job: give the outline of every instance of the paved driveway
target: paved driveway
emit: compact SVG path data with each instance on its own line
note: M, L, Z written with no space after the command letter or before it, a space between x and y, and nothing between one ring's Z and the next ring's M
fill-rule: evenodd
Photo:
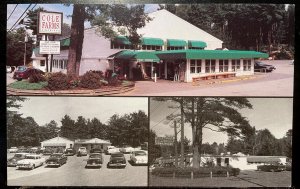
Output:
M290 60L275 60L273 61L262 61L266 63L274 65L277 69L271 73L256 73L251 79L230 82L226 82L217 84L205 84L196 86L191 83L180 83L169 81L163 80L158 80L157 84L152 81L140 81L136 82L136 85L134 90L126 93L120 94L126 96L282 96L293 97L294 69L294 65L292 65Z

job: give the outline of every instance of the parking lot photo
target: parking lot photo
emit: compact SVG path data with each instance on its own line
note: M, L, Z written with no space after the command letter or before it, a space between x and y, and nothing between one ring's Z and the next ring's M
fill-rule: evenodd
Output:
M150 127L149 150L149 186L161 187L168 186L197 187L291 187L292 156L292 126L293 104L292 98L273 98L217 97L153 97L150 101Z
M79 97L27 97L9 96L7 100L7 109L8 113L7 128L7 186L147 186L148 174L148 135L149 131L148 116L148 98L141 97L133 98L118 97L114 98L110 97L93 98Z

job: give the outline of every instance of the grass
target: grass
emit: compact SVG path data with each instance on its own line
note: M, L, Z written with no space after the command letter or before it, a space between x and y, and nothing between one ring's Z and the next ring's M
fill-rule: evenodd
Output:
M30 84L27 80L23 80L21 81L17 81L8 85L10 87L16 89L33 90L39 90L45 88L48 84L47 82L31 83Z

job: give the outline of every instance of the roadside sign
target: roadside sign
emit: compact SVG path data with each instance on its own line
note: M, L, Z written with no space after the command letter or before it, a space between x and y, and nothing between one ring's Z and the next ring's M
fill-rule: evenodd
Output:
M156 137L155 140L155 144L158 145L169 146L173 146L174 142L174 138L172 137Z
M57 35L61 35L62 29L63 17L63 13L57 12L39 12L38 17L38 34L48 34Z
M40 54L60 54L60 41L40 41Z

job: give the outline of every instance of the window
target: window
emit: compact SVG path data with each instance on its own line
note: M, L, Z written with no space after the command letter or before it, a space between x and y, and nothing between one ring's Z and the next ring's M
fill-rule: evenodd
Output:
M216 61L214 60L207 59L209 60L205 60L205 73L214 73L215 71L215 67L216 63L215 65Z
M229 66L228 60L219 60L219 72L228 72L228 64Z
M251 69L251 59L244 59L243 62L243 70L246 71L250 71Z
M238 71L240 70L240 60L238 59L233 59L232 62L232 71L235 71L233 72Z
M145 50L162 50L162 46L158 46L148 45L142 45L142 49Z
M190 73L201 73L201 65L202 61L200 60L191 60L190 65Z
M172 46L168 46L167 49L168 50L181 50L185 48L183 46L179 47Z
M45 66L45 60L41 60L40 62L40 66Z
M200 47L188 47L188 49L193 49L204 50L204 48Z
M111 41L111 49L132 49L132 46L131 45L127 45L121 44Z

